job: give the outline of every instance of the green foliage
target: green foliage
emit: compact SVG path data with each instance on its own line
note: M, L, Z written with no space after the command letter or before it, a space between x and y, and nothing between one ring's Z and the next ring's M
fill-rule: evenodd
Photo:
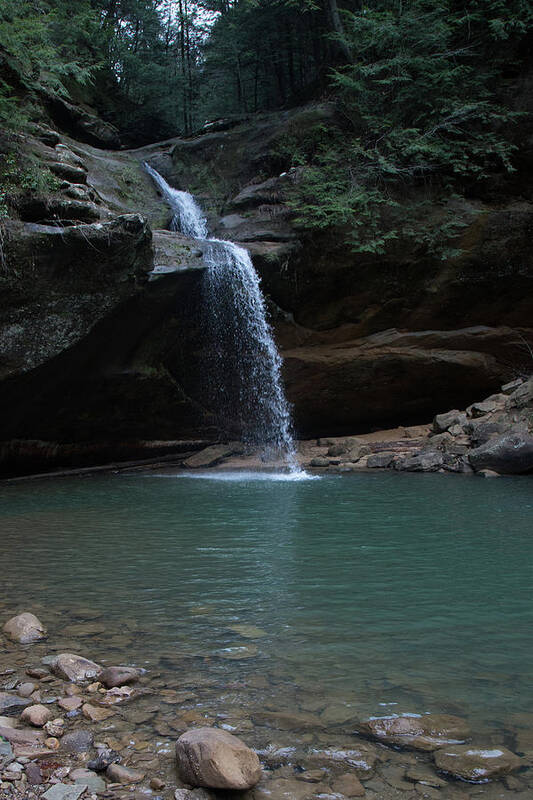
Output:
M78 0L74 5L58 0L3 0L0 10L0 61L7 65L10 78L21 86L29 88L36 86L52 94L64 97L68 96L67 83L73 81L85 86L92 81L95 69L100 65L95 53L98 36L98 22L89 0ZM12 85L5 80L0 80L0 120L5 128L18 128L29 116L29 109L22 107Z
M430 252L449 255L452 250L439 248L438 243L460 232L461 218L448 214L433 236L420 227L421 210L419 201L410 201L410 187L420 185L431 190L433 197L448 196L455 186L483 180L500 171L513 171L512 159L515 146L510 137L510 129L518 114L504 106L497 95L503 60L513 61L513 50L508 46L532 27L533 15L530 5L518 0L512 4L514 16L509 14L509 3L468 1L459 10L453 0L412 0L405 2L382 0L363 7L359 12L344 12L346 43L354 57L351 63L334 71L332 77L344 123L343 130L330 131L330 140L309 157L305 146L295 147L291 163L308 165L290 199L300 224L319 229L337 225L348 229L353 248L360 252L383 252L392 238L410 237ZM503 51L497 40L504 38L508 41Z
M54 175L35 158L29 160L25 157L24 162L15 152L11 151L0 157L0 220L9 216L11 208L16 202L17 197L26 193L42 195L51 194L58 191L62 182Z

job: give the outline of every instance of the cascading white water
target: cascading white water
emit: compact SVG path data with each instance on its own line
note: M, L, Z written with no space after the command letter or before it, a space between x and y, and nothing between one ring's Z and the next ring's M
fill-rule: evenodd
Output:
M145 162L144 167L161 191L172 211L173 215L169 226L171 231L178 231L193 238L207 239L208 235L207 222L195 200L189 193L177 190L171 187L160 174Z
M250 445L261 448L266 457L282 457L291 472L299 472L292 432L290 408L284 393L281 377L282 362L274 342L258 277L249 254L245 249L231 242L208 237L207 222L200 208L189 193L173 189L156 170L145 163L146 169L156 183L173 212L171 229L200 240L206 265L205 284L206 331L210 337L208 368L210 388L221 419L228 421L238 417L244 440Z

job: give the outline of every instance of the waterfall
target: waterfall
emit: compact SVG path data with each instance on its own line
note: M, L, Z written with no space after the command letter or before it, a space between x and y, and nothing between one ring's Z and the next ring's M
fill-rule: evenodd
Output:
M159 188L172 211L173 215L169 226L171 231L178 231L189 237L207 240L208 232L206 220L194 199L189 193L177 190L171 187L158 172L145 162L144 167Z
M282 361L275 344L270 324L267 319L265 300L260 287L260 281L247 250L231 242L208 237L207 222L201 209L189 193L173 189L158 172L145 163L145 168L157 184L173 213L171 228L200 241L206 270L204 280L206 318L205 327L210 340L208 355L208 373L210 390L221 419L228 421L238 417L244 441L249 445L260 448L265 458L282 457L291 472L299 472L293 437L290 408L284 393L281 376Z

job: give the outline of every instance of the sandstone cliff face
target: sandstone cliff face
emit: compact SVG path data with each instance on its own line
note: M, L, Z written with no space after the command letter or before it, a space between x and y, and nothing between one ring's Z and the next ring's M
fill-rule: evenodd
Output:
M26 217L31 206L34 221L12 220L3 225L0 315L0 469L4 474L97 463L119 457L128 458L153 455L172 449L167 445L154 446L154 440L173 440L176 449L183 449L180 441L214 436L207 411L188 393L200 371L194 312L203 265L200 251L186 238L152 230L149 222L166 221L166 211L142 172L141 158L110 154L64 139L54 145L48 134L48 146L35 139L29 145L46 163L67 165L60 192L54 198L30 198L20 204L21 216ZM87 201L72 204L62 201L78 187L88 193L99 221L86 223ZM146 215L130 212L137 202Z
M394 243L385 255L355 254L344 242L341 231L319 234L296 228L286 199L292 183L299 179L298 169L277 175L279 144L287 134L304 136L315 123L328 124L336 113L329 105L325 105L268 116L186 142L179 141L166 151L153 156L154 163L175 184L198 193L211 213L211 223L218 236L242 242L251 251L265 291L271 301L277 340L284 356L287 393L294 406L299 435L342 434L390 424L411 424L428 419L440 408L453 404L465 405L519 374L528 374L533 367L530 349L533 343L533 256L529 245L533 231L533 198L455 199L450 201L465 226L455 246L461 254L446 260L437 259L409 240ZM435 225L446 209L434 207Z
M270 305L277 340L284 356L287 393L294 406L298 436L342 435L385 426L425 422L444 407L462 407L533 368L533 259L529 245L533 228L533 204L526 199L497 202L464 199L461 255L445 261L434 260L411 244L401 243L384 256L353 254L337 232L321 236L296 228L285 198L299 171L279 175L278 145L288 129L304 131L318 121L326 124L334 111L327 105L266 116L186 141L174 140L135 151L107 152L43 129L27 146L63 180L56 198L30 198L20 204L19 219L4 226L0 311L0 366L2 429L0 441L60 443L62 451L44 460L45 466L78 464L81 443L92 463L120 452L139 452L145 440L212 440L225 434L214 429L204 393L202 322L202 256L195 242L165 231L170 215L141 166L146 159L177 187L194 191L208 213L212 233L242 243L251 251ZM4 452L27 452L28 447L18 444Z

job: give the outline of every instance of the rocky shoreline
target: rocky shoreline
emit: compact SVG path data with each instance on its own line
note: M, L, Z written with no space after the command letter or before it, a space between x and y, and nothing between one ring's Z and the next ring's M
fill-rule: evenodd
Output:
M436 415L432 423L370 432L351 436L322 438L298 442L298 462L303 469L318 473L345 473L362 471L391 470L399 472L417 472L450 473L488 477L529 474L533 473L533 377L517 379L501 387L501 391L471 405L463 411L456 409ZM247 453L244 445L238 441L221 444L210 445L166 466L170 469L177 467L190 470L215 468L220 469L251 469L278 468L283 465L265 462L255 453Z
M412 472L442 472L479 475L485 477L533 473L533 378L525 379L519 378L501 387L501 391L471 405L463 411L456 409L436 415L431 425L410 427L343 439L318 439L317 446L319 452L306 462L304 466L324 468L328 471L349 471L361 469L389 469Z
M218 687L218 695L209 704L200 695L208 683L199 673L189 678L129 664L98 663L89 657L95 634L102 631L98 614L87 609L59 628L53 619L51 634L32 612L23 612L5 621L0 662L0 798L7 800L117 800L148 798L155 800L313 800L343 800L357 796L377 800L436 798L453 800L510 798L533 791L533 739L525 721L520 719L512 740L504 744L501 736L478 738L465 719L450 713L401 713L359 718L351 704L332 706L319 696L309 696L297 707L274 711L266 695L260 707L239 706L239 694L251 688L260 693L269 686L264 676L243 673L240 683ZM85 656L59 651L66 637L77 634ZM260 635L242 625L241 635ZM229 694L231 713L224 710ZM214 712L212 702L219 703L219 713Z

